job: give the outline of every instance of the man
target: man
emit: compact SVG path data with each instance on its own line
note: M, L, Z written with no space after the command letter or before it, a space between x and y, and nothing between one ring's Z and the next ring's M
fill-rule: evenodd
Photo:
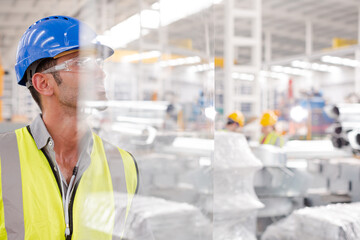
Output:
M268 111L264 113L263 114L261 118L260 123L262 126L261 130L262 134L260 138L260 144L268 144L276 146L281 147L284 145L284 141L282 137L277 133L275 129L275 125L277 121L277 115L272 111Z
M226 124L224 130L232 132L240 132L242 126L243 127L244 125L245 119L243 114L242 113L238 111L235 111L228 115Z
M51 16L40 20L29 27L19 42L15 68L18 85L27 86L42 112L29 126L0 136L1 183L0 216L0 239L107 239L122 238L125 222L133 197L138 187L138 171L135 160L129 153L108 143L90 131L83 118L78 117L80 77L85 78L87 84L97 90L92 100L106 100L103 83L105 76L99 61L113 54L113 50L95 41L96 34L88 26L74 18L63 16Z

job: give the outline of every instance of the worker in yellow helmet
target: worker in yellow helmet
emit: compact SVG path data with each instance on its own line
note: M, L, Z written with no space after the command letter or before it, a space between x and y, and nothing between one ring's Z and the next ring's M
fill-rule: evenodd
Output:
M227 122L224 130L234 132L240 132L241 127L245 126L244 125L245 120L244 116L241 112L237 111L235 111L230 114L229 114L227 118Z
M263 114L261 118L260 123L262 126L262 130L261 128L262 135L260 138L260 144L270 144L276 146L281 147L284 145L284 141L282 137L277 133L275 129L275 125L277 121L277 116L274 111L268 111L264 113Z

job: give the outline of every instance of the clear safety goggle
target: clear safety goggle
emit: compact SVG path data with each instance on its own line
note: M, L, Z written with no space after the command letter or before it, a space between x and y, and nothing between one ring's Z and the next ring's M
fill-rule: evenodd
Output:
M54 66L41 72L45 74L59 71L76 72L85 72L90 71L96 67L98 67L102 68L103 66L104 59L102 58L88 57L77 57L70 59Z

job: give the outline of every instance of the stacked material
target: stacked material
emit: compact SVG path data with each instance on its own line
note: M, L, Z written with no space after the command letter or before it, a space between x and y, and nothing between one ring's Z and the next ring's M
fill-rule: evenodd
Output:
M211 239L211 222L201 213L199 209L189 204L174 202L152 197L148 197L136 196L133 202L132 207L127 219L127 224L124 239L157 240L207 240Z
M307 208L301 209L294 212L288 217L268 227L262 237L262 240L295 240L299 239L314 240L356 240L360 239L360 203L354 203L350 204L336 204L319 207Z
M199 206L199 200L204 193L209 193L212 188L212 182L210 166L201 166L199 162L211 153L205 153L204 157L194 156L186 154L150 153L148 154L138 156L137 160L140 171L140 177L141 181L140 192L142 195L153 196L173 201L190 203L188 204ZM211 165L210 155L206 160L210 163L207 165Z
M254 191L254 187L253 182L255 173L262 167L261 163L252 153L244 136L238 133L222 132L215 132L215 138L214 165L214 201L213 208L214 240L230 239L235 240L249 240L256 239L255 235L256 225L256 218L257 210L264 206L258 199Z
M166 136L160 136L156 142L154 149L137 154L135 154L140 172L140 182L141 180L140 193L143 195L157 197L172 201L181 202L185 202L198 207L202 210L209 212L209 208L212 213L212 207L206 207L212 199L212 167L213 147L214 143L213 139L185 138Z
M327 189L330 193L340 195L347 195L351 197L351 202L360 201L360 161L356 158L351 157L349 158L338 158L327 160L315 160L309 161L308 166L308 171L322 178L324 188L327 187Z
M131 214L128 219L128 231L127 235L128 239L155 240L168 239L175 240L180 239L193 240L207 240L212 239L211 215L212 211L212 156L213 139L196 139L198 143L206 144L210 150L205 150L195 143L193 139L186 139L192 144L188 144L188 141L184 141L179 146L174 142L180 138L169 136L160 136L157 140L153 147L144 151L134 153L139 168L140 176L140 185L139 194L144 197L136 197L133 204Z

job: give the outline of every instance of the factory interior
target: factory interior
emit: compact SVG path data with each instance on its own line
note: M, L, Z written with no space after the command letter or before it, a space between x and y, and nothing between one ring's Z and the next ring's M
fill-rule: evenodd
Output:
M78 117L86 120L92 131L105 140L129 152L135 158L139 173L139 190L133 200L123 231L114 234L129 240L329 240L360 240L360 0L354 0L136 0L0 0L0 133L10 132L30 124L41 112L27 88L17 84L15 71L16 57L19 40L30 25L43 18L51 16L69 16L85 22L97 33L96 41L113 49L115 53L104 61L106 100L98 101L91 98L97 90L96 78L86 73L81 76L78 99ZM104 232L101 225L93 222L90 227ZM266 128L270 128L273 139L267 139ZM101 218L102 211L100 206L97 214ZM233 130L227 125L236 125Z

